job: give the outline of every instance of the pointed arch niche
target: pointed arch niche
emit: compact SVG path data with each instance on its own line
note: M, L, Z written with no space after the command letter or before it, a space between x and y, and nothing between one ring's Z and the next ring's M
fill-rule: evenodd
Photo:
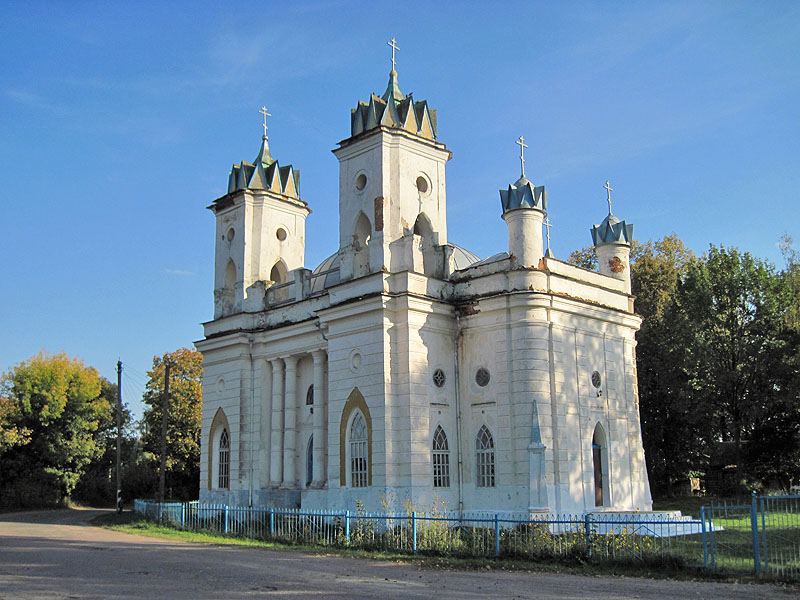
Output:
M222 294L222 315L225 316L232 314L234 310L235 300L235 286L237 278L237 271L236 266L232 258L230 258L227 263L225 270Z
M610 505L610 483L608 453L608 445L605 432L601 424L597 423L594 429L592 440L592 453L594 505L598 507Z
M273 282L271 286L279 286L288 282L288 269L282 259L279 259L273 266L270 272L270 280ZM289 299L289 287L284 287L282 288L276 289L272 295L272 300L275 302L283 302Z
M363 396L356 386L350 394L342 412L340 424L339 448L340 452L340 486L345 487L349 485L348 479L350 431L353 420L358 417L362 417L366 427L366 450L367 486L372 486L372 422L370 412Z
M430 220L424 212L420 212L416 219L413 230L414 235L420 238L414 240L419 242L419 251L421 255L422 265L415 259L415 270L429 276L433 275L435 271L435 252L434 231Z
M230 454L233 445L231 442L231 432L227 417L223 409L219 407L211 423L207 445L208 447L208 454L207 461L208 469L207 486L209 490L229 489L230 475L230 466L232 462ZM220 458L222 454L221 443L225 441L223 437L227 438L228 447L227 450L227 469L225 469L225 465L221 464ZM226 471L224 474L227 479L227 487L219 487L220 475L222 470Z
M369 243L371 239L371 224L368 217L361 211L360 211L355 224L353 239L354 256L353 263L353 277L356 278L366 275L370 272L369 247Z

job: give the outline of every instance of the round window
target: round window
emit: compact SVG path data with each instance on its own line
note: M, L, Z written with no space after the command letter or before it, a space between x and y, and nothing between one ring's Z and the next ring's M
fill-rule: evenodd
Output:
M231 242L234 238L235 234L235 230L232 227L228 229L226 236L228 242Z
M359 174L356 180L356 188L360 191L364 189L367 183L367 178L366 174L362 173L360 174Z
M601 386L602 381L600 373L598 371L594 371L591 376L591 380L592 384L594 387L599 389Z
M278 228L276 232L276 236L279 241L283 241L287 239L287 234L286 230L282 228Z
M420 175L416 180L416 186L420 194L427 194L429 187L428 182L426 178Z
M490 375L489 371L485 368L482 367L477 370L475 377L475 380L478 385L482 387L487 386L490 381Z
M434 383L436 387L441 388L445 385L446 379L445 374L442 369L437 368L434 372L432 378Z

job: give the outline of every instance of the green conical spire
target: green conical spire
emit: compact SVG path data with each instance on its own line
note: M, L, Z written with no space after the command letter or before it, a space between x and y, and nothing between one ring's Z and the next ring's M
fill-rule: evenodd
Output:
M389 98L391 98L397 102L402 101L405 97L400 90L397 78L397 73L393 68L390 72L389 81L386 90L381 98L388 103Z

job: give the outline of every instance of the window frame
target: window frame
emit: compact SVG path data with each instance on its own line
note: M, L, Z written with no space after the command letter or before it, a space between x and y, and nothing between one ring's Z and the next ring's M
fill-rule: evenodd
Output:
M432 438L431 448L433 485L434 488L450 488L450 454L449 445L446 433L441 425L437 425Z
M483 488L492 488L496 487L496 459L494 439L488 427L484 423L479 430L475 438L476 450L476 487Z

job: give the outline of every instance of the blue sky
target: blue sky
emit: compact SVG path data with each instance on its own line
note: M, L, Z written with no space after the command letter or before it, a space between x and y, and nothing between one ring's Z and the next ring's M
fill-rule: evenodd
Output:
M0 186L6 234L0 240L5 280L0 300L0 372L42 350L79 356L113 381L117 357L126 364L125 401L140 415L142 391L152 357L202 338L201 322L212 318L214 218L205 207L224 193L231 163L255 158L262 133L259 107L268 105L271 154L301 170L301 194L314 210L307 222L307 266L312 268L337 249L338 163L330 151L349 134L349 109L385 87L391 62L387 39L397 38L399 86L438 110L439 138L454 154L448 166L448 238L484 257L508 249L498 192L519 177L518 136L526 136L526 175L547 187L553 252L559 259L590 242L589 228L607 214L604 181L611 180L614 213L633 224L641 241L675 232L699 254L711 243L735 246L780 265L779 238L788 232L800 246L800 2L403 2L45 3L0 1Z

